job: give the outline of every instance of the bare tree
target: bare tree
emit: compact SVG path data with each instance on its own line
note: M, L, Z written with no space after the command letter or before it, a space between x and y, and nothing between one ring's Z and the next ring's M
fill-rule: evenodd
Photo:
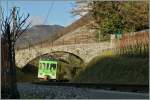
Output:
M25 30L26 31L29 26L30 26L30 22L29 24L26 24L27 19L29 18L29 13L26 17L23 13L20 17L20 10L15 7L12 7L14 8L10 11L10 15L5 17L3 11L2 14L1 30L2 40L2 45L6 45L3 47L7 48L5 52L5 53L2 54L2 56L9 56L3 58L7 58L9 59L5 59L6 64L2 64L2 77L6 77L4 78L2 78L2 85L3 83L2 92L2 98L19 98L19 93L17 89L16 78L16 72L15 55L15 44L17 40Z
M74 16L78 16L77 15L82 17L83 16L87 13L89 13L89 11L91 8L91 6L89 5L91 1L87 0L78 0L80 1L76 1L76 3L73 8L71 12Z

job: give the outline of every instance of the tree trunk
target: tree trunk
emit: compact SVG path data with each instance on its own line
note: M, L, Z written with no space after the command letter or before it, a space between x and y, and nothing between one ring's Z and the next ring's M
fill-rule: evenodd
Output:
M12 73L12 78L11 82L12 80L11 85L13 90L12 91L12 95L13 97L11 98L20 98L19 93L18 91L16 81L17 83L16 76L16 70L15 57L15 53L14 42L11 47L12 49L11 53L12 57L12 69L11 67ZM14 88L15 88L15 89L14 90Z
M17 91L16 76L16 72L15 59L14 59L15 57L14 48L11 40L8 39L8 41L2 41L2 54L1 52L2 56L2 98L7 99L16 99L20 97L19 94L18 89Z

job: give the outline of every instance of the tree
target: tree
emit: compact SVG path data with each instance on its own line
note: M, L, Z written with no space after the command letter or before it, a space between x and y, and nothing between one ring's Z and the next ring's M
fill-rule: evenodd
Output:
M73 8L71 12L74 16L84 16L84 14L88 12L90 8L89 3L91 2L89 1L76 1L76 3Z
M119 28L118 27L124 32L129 32L133 30L135 31L138 30L143 29L147 27L148 27L148 2L146 1L122 1L124 2L117 1L107 2L109 1L99 2L96 1L92 3L93 9L90 11L94 18L96 23L97 23L102 30L104 30L105 33L103 34L110 33L114 33L115 30Z
M148 23L149 16L148 18L149 14L149 6L148 1L144 0L146 1L130 1L123 3L122 2L121 14L123 17L124 24L125 30L129 32L133 30L134 31L138 31L140 30L149 28L149 21Z
M99 31L100 30L102 35L113 34L117 32L121 32L123 33L128 32L141 30L147 28L148 28L149 24L148 23L148 12L149 10L148 5L148 1L91 1L90 3L89 1L86 7L90 8L88 10L88 11L84 9L85 8L81 5L79 5L80 3L75 7L81 8L83 9L75 9L78 10L74 12L80 12L86 11L92 15L95 23L96 24L92 26ZM77 14L79 13L75 13ZM81 6L83 7L80 7Z
M20 12L15 6L11 11L10 15L5 17L4 16L3 12L2 15L1 29L3 45L2 43L3 46L4 44L7 49L6 54L2 54L2 56L8 56L5 62L7 63L3 65L2 66L2 77L6 77L4 78L2 78L2 85L3 83L2 92L2 98L19 98L19 93L17 89L16 78L16 72L15 55L15 44L17 40L21 35L24 31L26 31L30 24L26 24L27 19L29 18L29 14L26 16L25 17L23 13L20 17Z

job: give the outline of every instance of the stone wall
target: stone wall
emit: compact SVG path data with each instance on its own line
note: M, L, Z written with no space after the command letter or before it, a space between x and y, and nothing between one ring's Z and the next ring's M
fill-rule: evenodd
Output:
M102 43L98 43L82 44L77 44L67 45L55 46L51 47L53 46L45 47L41 48L40 44L39 46L36 46L29 49L25 49L16 51L16 63L18 67L24 67L27 63L35 58L44 54L58 51L63 51L72 53L78 56L83 59L85 63L89 62L92 59L99 54L104 50L110 48L110 43L108 42L104 42Z

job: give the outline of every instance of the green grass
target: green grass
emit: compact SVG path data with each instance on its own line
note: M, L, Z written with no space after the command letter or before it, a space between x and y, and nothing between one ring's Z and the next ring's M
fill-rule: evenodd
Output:
M128 57L127 57L111 55L111 57L109 52L108 56L99 56L95 58L87 64L86 68L79 73L72 81L74 82L93 83L106 83L123 84L148 84L149 80L149 59L147 58Z

